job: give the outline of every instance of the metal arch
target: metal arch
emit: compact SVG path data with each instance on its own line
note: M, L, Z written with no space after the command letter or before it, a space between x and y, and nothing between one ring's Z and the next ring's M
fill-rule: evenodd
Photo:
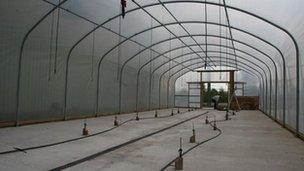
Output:
M263 77L261 73L252 67L247 65L248 64L240 63L244 65L245 65L253 70L254 70L258 73L259 73L262 79L263 79ZM177 71L176 72L175 74L185 69L183 68ZM267 86L267 76L265 79L266 83L266 88ZM190 65L196 65L196 63L193 64L193 63ZM229 63L233 65L232 61L231 63L230 61ZM266 89L266 95L267 93L267 87ZM193 59L191 60L195 60L197 59ZM229 59L232 60L234 59ZM171 77L173 76L172 74ZM160 97L159 100L160 101ZM160 102L158 103L160 104ZM159 88L160 90L160 87Z
M117 113L121 113L121 106L122 108L121 104L122 88L122 84L123 70L126 65L129 60L130 62L129 58L121 67L119 77L119 99L118 97L119 103L119 105L118 109L119 107L119 112ZM186 66L184 66L186 70L187 68L190 72L192 70L190 69ZM181 64L182 63L178 63L178 64L177 66ZM197 52L192 52L195 53ZM140 54L139 52L138 54ZM183 67L183 64L182 65ZM97 88L98 90L98 87Z
M241 70L245 72L251 76L255 77L260 81L259 85L261 85L261 79L258 74L257 74L253 72L249 72L249 70L245 69L243 69ZM173 88L174 93L175 91L175 87L177 79L178 79L187 73L189 73L189 71L188 71L181 73L178 77L174 78L173 79L173 86L174 84ZM233 67L235 66L224 64L224 66ZM175 96L173 96L174 106L175 108ZM172 79L172 77L176 76L175 75L169 78ZM261 90L264 91L264 90L265 89Z
M119 99L121 99L121 78L122 80L123 73L122 73L125 66L125 65L139 54L148 49L154 46L165 42L171 40L172 40L177 38L169 38L155 43L151 45L145 49L142 50L138 52L134 55L126 60L123 64L120 71L120 82L119 95ZM259 52L269 58L273 63L275 67L276 71L276 80L277 78L277 70L275 62L273 60L270 56L256 48L243 42L238 40L234 40L234 41L247 46ZM230 40L229 39L231 38L221 37L223 36L211 35L197 34L193 34L193 36L203 36L214 37L226 39ZM120 105L119 110L121 110L121 102L119 103ZM184 35L182 36L178 36L181 37L189 37ZM270 105L272 104L271 100L271 96L270 99ZM271 106L270 108L270 114L271 112ZM154 57L153 59L155 59ZM277 91L277 88L276 89ZM271 92L271 89L270 90ZM277 102L277 99L276 100Z
M267 75L264 70L263 68L259 67L263 72L265 76L266 84L266 88L268 88L267 83ZM263 107L267 107L267 89L266 92L266 101L264 98L264 101L263 99L264 103ZM167 90L169 86L169 82L171 78L171 77L170 75L167 83ZM214 57L216 56L211 56L215 58L220 58L220 56ZM250 61L249 62L255 65L256 66L257 66L256 64ZM252 69L254 68L246 64L246 66L250 67ZM234 60L229 58L228 58L230 60ZM244 64L242 61L241 64ZM270 78L270 82L271 84L271 80ZM167 95L168 97L168 93L167 91ZM255 71L259 72L256 70L255 70ZM195 60L194 58L193 60ZM247 59L246 61L248 61ZM178 70L177 72L179 72ZM266 102L266 106L265 104ZM167 102L168 104L168 101Z
M299 64L299 49L296 41L292 35L286 30L278 25L262 17L255 14L239 8L225 5L227 8L232 9L236 11L242 12L254 17L267 23L270 24L278 29L279 29L287 34L292 40L296 50L296 55L297 75L297 84L296 82L297 88L296 86L297 92L296 90L297 98L296 96L297 102L297 134L298 136L299 116L299 96L298 98L299 90ZM71 53L71 52L83 39L96 30L101 26L122 15L120 14L109 19L92 30L87 34L83 37L77 42L73 46L69 53L68 57L68 59ZM193 3L208 4L218 6L224 6L221 4L214 3L210 2L192 1L187 0L189 1L174 1L162 2L166 4L173 3ZM142 6L142 8L153 7L151 6L161 5L158 3L153 3L155 4L150 4ZM125 12L128 13L138 10L141 8L135 8ZM66 107L66 95L65 98L65 109ZM65 84L67 82L67 78L66 80Z
M180 36L176 36L175 38L171 38L158 42L155 43L149 46L144 49L141 50L131 57L126 60L121 67L120 71L119 80L119 98L117 99L121 99L121 85L123 72L124 68L129 61L130 61L138 55L144 51L154 46L167 41L170 40L176 39L180 39L182 37ZM121 100L119 100L119 112L117 113L121 113ZM196 52L192 50L194 54L195 53L197 54ZM185 46L189 46L187 45L185 44ZM188 37L190 36L185 36Z
M266 85L268 88L267 83L267 75L263 69L261 67L260 70L261 68L264 73L266 78ZM192 60L196 60L195 59L191 59L183 62L187 62ZM159 81L160 83L161 77L166 73L163 73L160 78ZM248 64L244 64L242 61L242 64L246 65L249 67L252 67L247 65ZM230 59L228 60L234 60L232 59L228 58ZM264 105L264 106L268 106L266 105L268 104ZM167 72L170 70L165 71ZM267 95L267 90L266 93ZM254 70L255 70L255 69L254 68ZM256 69L256 71L257 71L257 70ZM267 102L267 101L266 100L266 102Z
M158 0L158 2L162 4L163 8L167 11L176 22L178 22L179 25L191 38L198 46L203 52L204 53L206 57L205 60L203 60L205 63L205 67L207 63L207 62L206 58L210 58L209 59L212 63L212 59L209 57L206 51L201 46L200 47L198 43L189 32L177 19L167 7L163 4L161 0ZM147 13L147 11L143 9L146 13L150 15L148 11ZM132 2L136 3L139 7L140 5L134 1ZM214 66L217 66L214 64L213 62Z
M272 86L272 76L271 71L268 65L262 61L258 60L260 62L264 64L268 70L270 75L270 86L271 88ZM236 55L237 57L241 59L254 64L254 63L250 61L243 57ZM270 87L270 101L271 102L272 97L271 96L272 92ZM186 54L178 56L179 57L185 56L190 54L192 53L187 53L189 54ZM234 54L223 52L221 53L226 54L232 55ZM219 53L221 51L209 51L211 52L215 52ZM275 85L277 86L277 82L278 83L276 79L275 81ZM157 67L154 71L155 71L161 67ZM227 58L231 60L233 59L229 58ZM210 57L214 57L216 56L212 56ZM270 103L270 107L271 107L271 103ZM263 68L258 67L261 69ZM275 95L277 95L276 93ZM267 104L266 105L267 107Z
M251 55L251 57L255 59L264 64L267 68L270 74L270 80L272 80L271 71L268 65L264 62L250 54L247 55ZM173 59L176 59L187 55L191 55L193 53L191 52L184 54L174 57ZM169 62L169 61L165 63L163 63L159 66L153 70L152 74L153 76L154 72L164 65ZM239 56L239 58L249 62L252 62L243 57L237 55L238 58ZM137 81L138 83L138 79L140 72L140 71L144 66L143 64L142 68L139 69L137 75ZM232 55L234 54L223 52L221 53ZM220 52L218 51L209 51L212 52ZM277 80L275 80L276 85L277 87ZM182 48L181 46L180 48ZM198 52L200 52L199 50Z
M155 26L137 33L131 36L110 49L110 50L103 55L99 61L98 65L97 84L97 90L96 97L98 102L98 97L99 99L98 94L99 94L98 90L99 84L99 80L100 66L102 61L108 53L109 53L114 49L126 41L130 39L136 35L138 35L148 30L149 30L162 26ZM241 29L233 27L230 28L232 28L249 35L254 37L275 48L279 53L280 54L283 61L283 80L286 80L285 73L286 73L285 68L285 60L281 51L275 46L269 42L253 34ZM180 22L182 23L204 23L216 25L221 25L227 27L229 26L220 24L216 23L208 22L192 21L191 21ZM283 104L285 104L285 97L284 99L285 93L285 83L284 81L283 88ZM98 107L99 101L98 103L97 101L96 114L98 111ZM174 23L168 23L165 25L177 24L176 22ZM246 45L249 45L247 44L239 41L239 43ZM268 56L273 63L275 63L274 62L271 57ZM277 104L276 102L275 104L275 108L277 109ZM277 112L278 111L276 109L275 111L275 117ZM147 47L146 49L151 49L151 47ZM277 102L277 97L275 97L276 99L275 101ZM283 117L284 115L284 111L286 110L283 110ZM261 53L265 55L265 53L259 52ZM283 105L283 108L285 108L285 105ZM254 49L258 51L260 51L256 49L256 48ZM277 73L276 75L276 80L277 78ZM226 37L222 37L220 38L224 38ZM275 68L277 71L276 67L275 65ZM276 86L276 90L277 92L277 88ZM165 54L160 54L163 55ZM167 58L166 55L165 57ZM250 47L252 47L251 45ZM285 118L284 116L283 118Z
M176 65L172 67L167 70L160 75L158 83L159 89L157 90L159 90L158 94L159 98L158 102L158 106L159 110L161 108L160 106L161 102L160 104L161 98L161 80L164 75L172 69L178 66ZM191 58L193 59L189 59L187 60L182 62L182 63L186 63L193 60L197 60L199 58ZM138 103L138 98L140 97L136 96L136 103ZM201 67L200 63L196 63L193 65L200 65ZM138 93L138 88L137 91ZM137 83L138 85L138 82Z
M124 41L129 40L133 37L132 36L128 38L123 41L112 48L106 53L103 55L99 61L98 65L98 69L99 71L96 73L98 73L97 80L98 80L97 83L98 84L97 87L99 87L99 78L100 68L101 63L105 56L109 53L114 49L124 42ZM270 43L263 39L258 37L258 36L252 34L240 29L238 29L238 30L249 34L254 37L259 39L268 44L274 47L278 50L280 54L282 54L279 49ZM161 26L155 26L157 27L153 27L146 30L148 30L159 27ZM134 35L142 34L140 33L147 31L145 30L136 34ZM98 106L96 106L96 114L98 111ZM99 93L97 89L96 97L97 95L98 96ZM146 49L151 49L151 47L146 47ZM218 23L214 23L208 22L211 24L216 24ZM285 65L284 61L284 58L282 56L283 62ZM191 23L186 21L185 21L185 23ZM196 22L199 23L205 23L203 22ZM283 67L283 70L285 70L285 67ZM171 24L175 24L173 23L168 23ZM169 57L163 56L167 58ZM95 98L99 99L98 98L98 97ZM99 104L98 102L97 105ZM224 24L223 26L225 26ZM160 54L159 52L158 54Z
M236 27L233 27L231 26L232 29L236 30L249 35L271 46L277 50L278 51L283 62L284 67L283 68L287 65L285 65L285 60L282 53L280 49L271 43L264 39L258 36L246 31ZM101 58L102 61L104 57L116 48L125 42L129 40L133 40L130 38L132 38L147 31L158 28L158 27L162 27L162 25L158 25L158 26L151 27L149 28L136 33L133 35L127 38L121 42L114 46L104 54ZM185 24L183 23L189 24L196 23L201 24L205 24L216 25L220 26L229 27L226 25L212 22L196 21L180 21L181 24ZM174 25L179 23L177 22L173 22L171 23L167 23L163 25Z
M244 42L237 40L234 39L235 42L237 42L257 51L270 59L274 65L276 67L275 63L271 57L267 54L256 48ZM191 34L194 36L203 36L214 37L219 38L226 39L230 40L230 38L218 36L217 35L213 35L197 34ZM125 62L123 65L124 65L130 61L134 58L139 54L144 51L148 49L144 49L142 50L131 57L127 60ZM168 41L175 39L176 38L168 38L170 39L166 39L153 44L152 46L151 44L151 47L165 42ZM189 37L185 35L181 36L178 37ZM154 59L153 57L152 61ZM162 54L164 54L163 52ZM244 54L244 51L243 52Z
M152 15L144 8L134 0L131 1L135 4L148 15L157 22L171 34L175 37L182 43L186 46L192 51L195 52L191 47L188 47L186 43L173 32L169 29L168 29L166 25L165 25L161 22L155 17ZM185 28L179 23L179 24L184 30L188 35L188 37L191 37L197 44L197 42ZM159 2L171 15L176 21L177 22L179 22L172 14L171 12L167 10L167 9L163 3L159 1ZM197 54L196 55L202 59L202 61L206 63L207 62L201 55ZM206 53L204 54L208 57ZM213 61L210 59L209 57L210 61ZM212 66L210 65L209 65L210 67Z
M251 54L236 48L236 50L241 52L257 60L261 60L258 58L257 58ZM183 55L190 54L192 53L190 52L188 53L184 53L186 54L176 56L173 58L171 59L176 59L183 56ZM212 52L220 52L224 54L235 55L233 54L219 51L209 51ZM171 61L167 61L167 62L163 63L156 68L157 69L161 67L167 63L168 62L169 62ZM209 46L221 46L217 44L216 44L206 44ZM232 49L233 48L228 46L222 45L221 45L223 47ZM177 48L171 50L177 50L184 47L182 47L182 46L181 47L177 47ZM193 44L194 45L189 45L192 46L197 46ZM167 51L163 53L168 53L168 51ZM151 62L153 61L149 61L147 62ZM202 45L204 45L203 43ZM142 67L144 67L143 65Z
M90 23L96 26L98 26L98 23L95 22L89 19L74 12L68 9L61 7L57 7L73 15ZM127 39L129 38L125 36L110 29L104 26L99 26L102 28L112 33L121 37L129 40L130 41L143 47L147 47L145 45L134 40L130 39ZM46 0L41 0L51 5L55 6L57 5L53 3ZM149 49L152 51L156 53L158 53L158 52L152 49Z
M260 75L262 80L263 86L263 93L265 93L264 86L264 78L260 72L259 71L255 71L258 72ZM266 84L266 95L267 93L267 78L265 78ZM265 109L265 98L263 101L264 105L263 106ZM228 62L232 64L230 67L234 67L232 62ZM253 72L253 74L255 74L258 78L258 75L257 74ZM181 72L179 71L184 70L182 69L176 72ZM252 69L255 69L251 67L249 67ZM266 104L267 102L267 97L266 99ZM244 67L243 65L242 67Z
M297 106L298 106L299 100L297 97ZM296 41L292 38L294 43L296 43ZM298 67L298 63L299 63L297 59L297 65ZM298 87L298 81L297 83L297 89ZM298 55L298 51L297 49L297 53ZM17 76L20 77L20 76L21 75ZM20 89L16 90L19 91L19 90ZM298 80L298 75L297 78ZM297 109L298 112L298 107ZM297 124L298 126L298 121ZM18 92L17 94L19 94ZM290 35L290 34L289 33L289 35ZM20 61L21 61L21 60L20 59ZM20 68L20 67L19 66L19 68ZM297 69L298 71L298 68ZM19 86L18 85L18 87L19 87ZM19 100L18 99L18 101L19 101ZM297 114L298 114L298 113L297 112Z
M275 63L270 56L258 49L248 44L241 41L237 40L234 39L235 42L237 42L257 51L270 59L274 65L276 67ZM123 69L124 65L125 65L139 54L144 51L148 49L147 48L145 49L144 49L140 51L131 57L127 60L125 62L122 67ZM193 36L204 36L215 37L219 38L228 39L229 41L230 38L223 37L215 35L211 35L197 34L193 34ZM176 38L168 38L170 39L166 39L153 44L148 47L150 47L163 43L167 41L169 41L174 39ZM185 35L181 36L178 37L189 37Z
M172 74L171 76L169 73L169 79L167 80L166 93L166 108L168 108L169 104L168 106L169 92L169 86L170 88L169 84L170 78L176 74L184 69L185 68L182 68ZM161 80L164 75L165 74L162 74L159 79L158 86L158 109L161 109ZM201 68L202 66L203 65L198 62L194 62L196 63L192 63L187 66L197 66L194 68ZM197 58L193 58L195 59L191 59L187 61L184 61L185 63L190 62L194 61L192 60L197 60ZM214 62L217 62L215 59ZM168 71L170 71L169 69Z
M264 94L264 79L259 77L259 75L253 72L249 72L249 70L245 69L241 70L252 76L258 77L257 78L259 81L259 86L260 92L261 90ZM173 85L174 85L173 87L174 95L175 93L175 87L177 79L178 79L184 75L185 74L189 72L190 71L185 71L187 72L184 72L176 78L174 78ZM229 65L228 65L224 63L223 66L233 67L235 66ZM174 108L175 106L175 95L173 96ZM198 68L200 68L199 66ZM195 69L197 69L196 67Z
M147 47L141 43L138 42L134 40L130 39L130 37L123 36L123 35L116 32L106 27L102 26L100 27L108 31L121 37L125 38L125 40L121 41L124 42L125 42L126 39L128 40L143 47ZM98 26L99 25L95 22L89 19L78 14L67 9L62 7L57 7L75 16L84 20L93 24L94 25ZM43 1L54 6L56 6L55 4L46 0L41 0ZM156 53L161 54L158 51L151 49L150 50ZM169 58L169 57L164 56L164 57ZM117 47L116 45L115 47Z
M163 76L163 75L173 68L177 66L177 65L167 70L160 75L159 80L159 98L160 96L160 83ZM262 68L258 65L250 61L250 63L254 64L256 66L262 70L265 76L266 82L266 87L268 87L267 84L267 75L264 69ZM251 68L257 72L260 72L258 71L247 64L243 62L239 61L242 64L246 66ZM198 58L191 58L193 59L189 59L185 61L182 62L184 63L188 62L192 60L196 60ZM228 60L233 60L233 59L221 57ZM214 58L218 58L220 57L211 56ZM267 105L267 98L266 99L266 107ZM266 90L266 97L267 97L267 93L268 94ZM160 105L160 100L159 102L159 107ZM183 67L182 69L184 69Z
M271 77L272 79L271 75L271 71L269 67L268 68L268 64L267 66L264 62L262 62L267 68L270 74L270 80L272 80ZM180 55L174 58L175 59L182 57L186 55L187 55L191 54L191 52L186 54ZM163 64L159 66L153 70L152 74L162 66L166 63L163 63ZM237 56L240 58L247 61L252 62L248 60L247 60L244 58L240 56ZM233 54L227 53L222 52L222 53L231 55ZM218 51L209 51L212 52L220 52ZM277 84L277 79L276 81L276 86ZM253 58L255 58L254 55Z
M126 60L123 64L120 71L119 80L119 112L120 114L121 108L121 88L122 90L121 85L123 73L123 70L127 63L137 56L139 54L146 50L147 50L147 48L138 52L134 55ZM237 42L241 42L240 43L245 45L261 53L267 57L273 62L274 62L271 57L263 52L252 46L238 40L234 40ZM176 38L168 38L170 39L163 40L155 43L149 46L150 47L152 47L156 45L170 40L174 39ZM230 39L229 38L217 36L218 35L206 35L207 36L213 37L217 37L226 39ZM202 34L194 34L193 35L198 36L206 36L204 35ZM271 99L272 99L270 95L270 105L272 104ZM189 37L187 36L179 36L182 37ZM274 64L275 68L276 68L275 62ZM270 114L271 112L271 106L270 108ZM272 91L271 88L270 91ZM276 76L277 79L277 74ZM277 73L277 69L276 72Z
M190 73L188 72L184 72L176 78L173 79L173 93L174 91L173 100L173 107L176 107L175 98L176 100L176 93L175 95L176 91L176 81L181 77L187 73ZM261 80L258 76L251 73L246 70L241 70L243 71L249 75L253 77L257 77L257 79L259 82L259 90L258 94L263 91L261 87ZM227 66L226 67L228 66L224 64L223 66ZM233 66L229 66L227 67L231 67Z
M254 37L273 47L279 52L281 57L283 61L283 63L285 63L282 52L275 46L269 42L259 37L258 36L246 31L236 27L225 25L219 23L200 21L192 21L186 20L188 21L179 21L180 24L189 23L198 23L205 24L216 25L220 26L229 27L233 29L244 33ZM126 39L133 42L141 46L146 47L140 43L130 38L135 36L127 37L120 34L106 27L102 26L102 28L107 30L121 37L125 38L125 40L120 43L118 44L120 44L126 41ZM60 6L59 8L73 15L91 23L95 25L99 25L97 23L89 19L67 9ZM156 27L161 27L161 25L157 25L159 26L152 27L148 29L143 30L143 32L139 32L134 35L136 35L140 34L151 29L158 28ZM57 5L53 3L46 0L41 0L43 1L54 6L58 6ZM179 24L177 23L179 22L174 22L170 23L164 23L163 25ZM284 64L282 65L286 66ZM117 47L116 45L115 47Z
M275 48L275 50L279 52L281 58L283 63L283 81L284 79L283 86L283 125L285 125L285 111L286 113L285 106L286 108L285 102L286 90L285 86L286 78L286 68L285 59L280 49L271 43L264 39L254 34L239 28L230 26L230 28L241 32L251 36L269 45L274 48ZM100 70L100 66L102 61L105 57L108 54L113 50L128 40L133 40L130 38L132 38L147 31L160 27L162 27L162 25L160 25L159 25L141 31L136 33L133 35L127 38L121 42L114 46L103 55L100 60L98 64L98 69ZM229 26L222 24L212 22L194 21L180 21L179 23L177 22L168 23L164 24L163 25L170 25L186 23L188 24L191 23L208 24L212 25L216 25L220 26L229 27ZM277 110L275 110L275 118L277 118ZM275 103L275 109L277 109L277 103ZM164 57L168 58L163 53ZM277 97L275 97L276 100L274 101L277 101ZM273 63L275 62L271 59ZM98 75L99 73L100 71L98 71ZM277 92L277 88L276 86L276 90ZM157 54L161 55L160 53ZM98 76L97 76L98 78L100 77ZM96 86L99 87L99 85ZM276 78L277 80L277 75Z
M300 103L300 96L299 98L300 90L300 58L299 47L296 40L291 33L284 28L275 23L268 20L258 15L253 13L239 8L226 5L226 9L227 8L241 12L254 17L267 23L282 31L288 35L292 41L294 45L296 54L295 56L296 60L296 136L299 137L299 121ZM224 6L221 4L219 4L211 2L204 2L196 0L182 0L178 1L170 1L162 2L166 4L181 3L191 3L206 4L218 6ZM150 7L152 6L159 5L158 3L154 3L154 4L145 5Z
M69 60L71 56L72 51L77 47L80 43L81 42L92 33L94 32L101 27L111 21L118 17L119 17L123 14L119 14L112 17L95 27L90 31L80 38L77 42L73 44L68 53L66 61L66 70L65 77L66 75L65 81L65 85L64 94L65 92L64 99L64 119L66 119L66 115L67 111L66 107L67 101L67 86L69 70ZM125 12L125 14L126 14L133 11L139 10L139 8L135 9L133 9Z
M23 38L22 41L18 58L17 76L17 84L16 101L16 105L15 122L15 126L18 126L19 124L19 110L20 90L21 72L21 65L22 61L23 53L24 46L27 39L34 29L42 22L54 11L63 4L69 0L64 0L61 2L53 8L48 12L33 25L27 32Z
M212 5L225 7L228 8L241 12L245 13L249 15L264 21L265 22L270 24L276 27L277 28L282 30L283 28L280 27L271 22L264 18L252 13L245 10L240 9L240 8L229 6L223 6L225 5L209 2L191 1L167 1L169 2L164 2L161 4L182 3L200 3ZM115 16L110 18L101 24L99 25L81 38L82 39L78 41L73 45L72 49L73 49L84 39L90 34L105 24L115 19L116 18L121 16L121 14L119 14ZM154 6L161 5L160 3L152 3L154 4L149 4L136 8L129 10L125 12L126 14L131 12L136 11L143 8L146 8ZM285 31L287 32L286 29ZM72 51L71 49L70 51Z
M259 75L257 75L257 74L253 72L248 72L251 71L247 69L249 68L245 69L240 70L243 71L250 75L254 77L257 77L257 79L260 79ZM182 75L180 75L174 79L173 78L174 81L174 85L177 79L178 79L185 74L191 71L187 71L182 73L180 74ZM230 65L225 65L227 68L227 66L230 67L235 67ZM171 78L175 76L175 75L170 78L173 79Z
M102 28L108 31L121 37L125 38L126 39L121 42L125 42L125 40L128 40L137 44L143 47L147 47L141 43L137 42L138 41L133 40L129 37L124 36L114 31L109 29L109 28L103 26L99 26ZM87 18L80 15L67 9L62 7L57 7L73 15L86 21L98 26L98 24L97 23L92 21ZM99 65L98 70L97 83L97 87L99 87L99 73L100 67L103 57L102 58L99 62L98 67ZM56 6L58 6L57 5L53 3L46 0L42 0L45 2L51 5ZM100 103L97 103L96 110L95 108L96 113L96 117L98 113L98 104ZM159 52L154 50L150 48L150 50L158 54L160 54ZM97 101L98 101L98 97L97 97L99 93L98 89L96 94ZM164 55L162 55L166 58L170 59L170 58ZM116 45L115 47L117 47ZM108 52L110 52L109 50ZM176 62L175 60L174 62Z
M259 86L258 88L259 90L258 89L259 93L258 91L259 97L261 96L259 95L264 93L264 82L263 82L264 80L260 78L259 77L256 73L251 73L243 69L242 71L246 72L249 75L255 77L257 77L258 82L259 80ZM184 75L185 74L189 72L190 71L185 71L187 72L183 72L181 75L174 79L173 84L174 85L173 88L174 95L173 98L173 104L175 108L175 87L177 79ZM262 102L260 103L262 106L263 99L261 98L258 98L260 99L258 100ZM225 64L222 65L224 66L233 67L233 66ZM259 109L262 110L263 112L263 109Z
M231 42L233 47L235 59L236 62L236 54L235 47L233 39L233 35L232 34L230 21L227 8L226 3L226 2L227 1L223 0L223 3L226 15L228 27L229 28L230 36L232 40ZM237 67L237 61L236 63L236 69Z
M74 49L76 45L80 43L80 41L81 41L91 33L93 32L106 23L120 16L121 15L117 15L113 17L103 23L104 24L99 25L87 34L77 42L73 46L69 52L68 59L70 55L72 50ZM132 9L132 10L125 12L128 13L139 9ZM65 96L65 113L66 111L66 94ZM150 6L152 4L145 6L141 7L141 8L145 7L143 8ZM214 4L216 3L212 4L214 5L223 6L220 4ZM206 3L208 4L208 2L203 2ZM234 9L237 10L239 9ZM66 80L67 83L67 78ZM67 89L67 84L66 87ZM65 92L67 93L66 90ZM228 8L230 8L229 6ZM67 77L67 73L66 76Z
M270 75L270 79L272 80L271 71L269 67L263 61L258 58L257 58L251 54L247 53L247 52L237 49L236 50L241 52L255 59L264 64L265 64L269 71ZM277 104L277 85L278 81L277 76L277 71L275 66L275 83L276 81L275 88L275 104ZM155 71L170 61L168 61L163 63L153 70L152 74L154 74ZM171 59L176 59L183 56L188 54L192 54L193 53L188 53L186 54L180 55L173 58ZM140 69L140 70L146 65L152 61L149 61L143 65ZM214 44L209 44L207 45L214 46L218 46L220 45ZM233 54L225 52L220 52L224 54L226 54L233 55ZM222 45L222 47L230 48L232 47ZM172 50L176 50L184 47L178 47ZM270 98L270 106L272 105L271 100L271 95ZM242 59L245 59L240 56L236 55L238 57ZM270 81L270 87L272 87L272 83ZM275 111L277 111L277 107L275 105ZM209 51L212 52L219 52L221 51ZM163 53L166 53L170 52L170 50L165 52ZM160 57L158 56L153 59ZM270 89L270 94L272 94L271 91ZM196 45L194 44L193 44L194 47ZM188 45L191 46L193 46L192 45ZM285 84L284 81L283 84Z

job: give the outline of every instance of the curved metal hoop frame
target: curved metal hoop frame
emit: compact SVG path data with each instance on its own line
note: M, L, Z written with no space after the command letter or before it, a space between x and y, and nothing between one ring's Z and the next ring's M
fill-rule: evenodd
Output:
M244 70L241 70L249 75L257 78L259 82L259 88L262 93L260 94L263 94L265 90L264 89L264 79L259 77L260 76L256 73L252 72L248 69L243 69ZM177 72L180 73L179 76L175 76L175 75L171 77L167 80L169 80L168 83L173 77L173 92L175 93L175 88L176 82L179 78L188 73L190 72L188 71L184 71L186 72ZM176 107L175 102L175 94L173 96L173 106ZM234 66L226 64L223 64L223 66L231 67L233 68ZM195 67L197 68L193 68L196 69L201 67Z
M195 4L204 4L222 7L224 7L228 9L237 11L254 17L271 25L285 33L289 36L294 45L296 54L295 56L296 60L296 133L299 137L299 120L300 100L299 96L300 92L300 61L298 44L292 34L282 27L258 15L248 11L238 8L227 5L220 4L211 2L206 2L195 0L189 0L171 1L155 3L150 4L141 6L133 0L132 1L139 6L138 7L125 12L127 13L125 14L139 10L143 10L146 8L160 5L164 6L167 4L188 3ZM34 29L43 21L55 10L59 8L69 0L64 0L48 12L36 23L30 29L26 34L22 42L18 59L17 80L16 106L16 125L18 125L18 118L20 98L20 85L22 64L23 50L25 44L27 39ZM69 51L66 64L66 74L65 85L64 108L64 119L66 119L66 113L67 83L69 72L69 62L71 54L75 47L79 45L81 41L82 41L92 33L98 29L103 27L107 23L121 16L121 14L111 17L100 25L99 25L79 39L72 47ZM283 100L285 101L285 95ZM284 110L285 108L285 103L284 104ZM285 109L283 112L285 113Z
M161 86L160 85L161 80L164 75L165 74L170 71L170 70L174 68L172 67L161 74L159 80L159 109L160 107L160 93L161 95L160 90ZM267 75L264 69L258 65L248 60L244 59L244 60L249 62L253 64L255 66L262 70L265 77L266 85L266 87L268 87L267 79ZM245 63L240 61L240 65L241 63L242 65L252 69L253 70L259 73L260 73L259 71ZM197 60L197 58L194 58L190 59L183 61L183 63L186 63L190 61ZM170 75L169 78L169 80L171 76L178 73L178 72L183 70L186 68L182 68L177 71L173 73L175 74ZM220 59L221 57L218 56L211 56L215 59ZM266 90L266 105L264 106L267 106L267 98L268 92L267 94L267 89ZM228 60L232 60L233 61L233 59L229 58L224 58L222 57L224 59ZM195 62L196 65L199 62ZM233 63L233 62L229 62L229 64ZM269 79L269 80L271 84L271 79ZM175 68L177 66L176 64ZM216 60L219 61L221 60Z
M250 66L243 66L243 64L242 64L239 66L243 69L241 70L248 73L248 71L257 76L258 78L260 75L261 80L262 78L263 86L263 93L264 91L264 79L263 74L252 67ZM180 69L172 74L172 75L169 76L168 80L170 81L171 78L177 74L185 69L186 68L182 68ZM226 65L233 68L236 66L233 66L233 62L228 62L229 64L225 63L224 65ZM189 66L198 65L198 63L197 62L187 65L189 68ZM200 68L203 66L199 65L199 66L195 68ZM266 88L267 86L267 79L265 80L266 82ZM219 60L214 61L217 62L219 62ZM267 93L267 87L266 89L266 95ZM191 59L194 60L198 60L196 59ZM265 104L262 106L265 107ZM232 65L229 65L230 63ZM190 71L185 71L188 72ZM263 101L265 102L264 99ZM168 84L167 86L169 86ZM252 70L254 71L251 71ZM267 102L267 99L266 100Z

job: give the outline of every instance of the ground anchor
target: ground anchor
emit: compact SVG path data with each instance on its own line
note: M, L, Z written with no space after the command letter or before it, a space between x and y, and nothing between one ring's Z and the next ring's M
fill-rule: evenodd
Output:
M180 138L180 147L178 151L179 155L180 156L176 158L175 161L175 170L183 170L183 164L182 151L183 153L182 146L182 138Z
M84 136L89 135L89 132L87 128L87 123L84 123L84 127L82 133Z
M118 126L118 123L117 116L115 116L114 121L114 126Z

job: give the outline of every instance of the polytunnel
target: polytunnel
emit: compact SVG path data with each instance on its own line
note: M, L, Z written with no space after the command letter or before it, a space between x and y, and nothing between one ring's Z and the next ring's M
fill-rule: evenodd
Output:
M246 0L93 0L86 1L78 0L2 0L0 8L1 65L0 80L0 127L16 126L16 131L23 125L54 121L64 121L85 119L85 128L87 119L101 118L115 115L115 120L125 114L135 113L139 117L139 113L150 112L160 115L162 110L177 111L184 109L189 112L193 109L206 110L204 100L209 92L214 89L213 85L219 84L224 86L228 93L227 107L231 105L236 91L240 91L243 97L256 97L258 105L256 111L264 114L302 140L304 136L304 74L304 33L303 14L304 2L300 0L287 1L283 0L254 1ZM213 104L210 97L205 104ZM229 81L232 77L235 81L232 86ZM242 85L241 89L233 86ZM239 105L237 97L234 101ZM230 108L226 107L227 115ZM233 70L233 76L228 74ZM2 148L3 153L8 149Z

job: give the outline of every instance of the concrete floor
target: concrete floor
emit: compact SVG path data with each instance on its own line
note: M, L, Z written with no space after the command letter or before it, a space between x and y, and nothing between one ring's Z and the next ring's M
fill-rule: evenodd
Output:
M258 111L241 111L229 121L217 123L217 125L223 132L221 136L200 146L184 156L184 170L280 170L304 170L304 142L296 138L290 133ZM10 154L0 155L0 170L48 170L95 153L137 137L160 129L182 120L198 114L204 112L204 109L195 111L167 118L133 121L126 124L110 132L92 137L68 143L41 149L30 150L26 153L21 152ZM159 170L163 166L176 157L179 146L179 137L183 137L183 149L185 150L194 145L189 142L189 138L192 134L192 122L188 122L166 131L134 143L112 152L75 166L66 170L122 170L126 171L143 170ZM0 129L0 151L11 150L13 146L20 148L54 142L81 136L83 120L72 120L74 121L58 122L32 125L15 128L6 128ZM112 127L113 123L113 116L87 119L88 126L91 133L97 132ZM209 125L204 124L204 116L193 121L196 131L198 141L202 141L216 135L217 131L213 131ZM217 119L224 119L224 112L214 111L209 112L215 114ZM119 120L126 120L134 116L134 114L119 115ZM158 115L170 115L171 110L161 110ZM144 112L139 116L154 116L154 112ZM175 170L172 166L166 170Z

